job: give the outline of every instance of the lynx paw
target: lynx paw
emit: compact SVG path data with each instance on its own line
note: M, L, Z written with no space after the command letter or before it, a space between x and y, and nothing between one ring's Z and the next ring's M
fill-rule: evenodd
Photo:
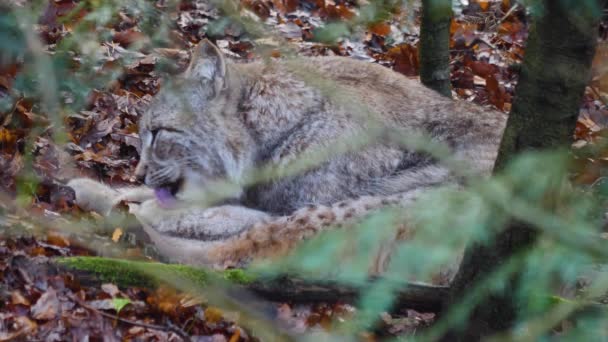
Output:
M76 178L68 182L67 185L73 189L75 193L75 200L77 205L83 209L90 211L94 211L103 215L108 215L114 206L119 203L120 192L99 182L85 178Z
M83 209L97 212L103 215L108 215L115 206L121 202L143 202L148 200L154 198L154 194L153 190L144 186L136 187L112 188L102 183L86 178L75 178L66 184L74 190L76 199L76 204Z
M119 199L118 197L118 202L124 201L130 203L130 202L141 203L155 198L154 191L150 188L143 186L138 187L117 188L117 190L120 194Z

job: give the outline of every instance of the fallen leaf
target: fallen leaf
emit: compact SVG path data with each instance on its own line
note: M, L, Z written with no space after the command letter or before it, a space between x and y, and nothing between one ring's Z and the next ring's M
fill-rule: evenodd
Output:
M391 27L389 23L381 22L377 22L379 23L372 24L369 28L370 32L372 32L380 36L385 36L389 35L391 31Z
M232 336L230 337L229 342L238 342L240 338L240 329L236 329Z
M122 309L127 305L131 303L131 300L127 298L114 298L113 297L112 302L113 307L117 313L118 315Z
M116 285L110 283L106 283L101 285L101 289L106 293L110 295L111 297L115 297L116 295L120 293L120 291Z
M409 44L402 44L397 46L390 49L387 54L394 62L394 70L403 74L407 76L417 76L419 73L419 62L418 51L417 47Z
M22 295L20 291L16 290L11 292L11 303L15 305L19 304L20 305L30 306L31 304L29 300Z
M58 232L53 231L49 231L46 238L47 242L47 243L60 247L66 247L70 246L70 242L69 239Z
M123 230L120 228L115 228L112 235L112 241L117 242L118 242L123 234Z
M490 6L490 1L486 0L477 0L477 2L479 5L482 11L487 12Z
M204 312L204 316L206 321L212 323L217 323L223 319L223 313L219 308L213 307L207 307Z
M32 317L38 320L51 320L55 318L58 314L60 309L60 305L58 297L56 292L53 288L49 288L37 301L31 308Z
M15 318L12 327L14 331L11 332L2 330L0 332L0 341L4 342L5 341L12 341L16 340L23 335L35 331L37 328L37 324L25 316L19 316Z

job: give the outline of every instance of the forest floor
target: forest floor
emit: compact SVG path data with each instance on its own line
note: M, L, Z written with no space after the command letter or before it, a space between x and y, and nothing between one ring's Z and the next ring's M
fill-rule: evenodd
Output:
M135 287L119 288L114 284L86 284L72 273L50 266L49 260L55 257L103 254L145 259L151 255L140 241L137 227L119 227L103 222L104 230L86 238L64 229L65 217L83 219L98 223L104 221L98 214L84 212L73 204L73 192L60 182L77 176L98 179L110 184L133 184L139 149L138 119L161 85L161 68L175 74L187 65L190 48L203 37L207 25L220 17L219 11L202 1L182 1L178 7L167 7L159 0L155 8L169 14L173 45L154 49L141 28L142 23L126 11L111 13L115 18L107 28L113 35L94 47L107 60L98 72L119 66L121 73L113 82L88 94L83 110L64 113L65 144L53 140L54 122L40 111L35 98L20 97L9 111L0 115L0 275L0 342L14 339L55 341L95 339L124 340L128 339L179 340L187 335L191 340L212 341L241 341L255 339L255 334L239 326L239 313L222 310L165 286L153 290ZM336 55L378 63L412 78L417 78L419 66L418 57L419 22L416 11L396 11L389 19L368 25L333 46L316 42L317 29L332 21L349 21L358 16L358 10L352 1L278 0L243 0L242 7L258 16L275 35L287 40L299 56ZM505 1L472 1L458 12L451 27L451 80L456 98L509 112L512 103L528 30L524 10ZM594 62L593 75L582 104L573 150L579 159L573 178L578 183L589 187L602 185L608 166L608 149L603 148L608 124L608 23L604 21L600 30L601 42ZM290 303L276 303L272 315L278 325L293 333L331 329L357 312L353 307L345 304L319 305L294 305ZM78 13L70 20L77 21L88 13L73 0L49 0L39 18L35 29L41 40L44 53L52 54L57 43L72 34L73 25L63 20L77 8ZM261 57L258 46L270 46L269 56L280 59L282 52L271 38L253 38L237 25L228 24L214 34L214 42L232 59L243 62ZM433 314L406 311L380 317L380 326L364 338L372 341L383 336L410 334L433 322ZM8 97L23 65L16 64L0 65L0 98ZM72 94L63 92L61 102L73 101Z

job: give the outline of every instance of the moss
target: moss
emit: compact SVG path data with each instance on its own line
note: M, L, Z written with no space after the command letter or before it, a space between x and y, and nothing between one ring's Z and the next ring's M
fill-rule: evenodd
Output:
M207 284L211 277L218 276L231 282L237 284L246 284L250 283L254 280L254 276L241 269L237 269L222 271L212 271L185 265L167 264L152 262L133 261L99 257L70 257L56 259L56 264L70 269L88 272L92 273L100 280L113 283L124 286L138 286L155 287L165 279L169 282L173 282L179 279L187 280L197 286L203 287Z
M96 257L70 257L68 258L58 258L54 261L59 265L70 269L89 272L94 274L102 281L114 283L125 286L137 286L154 287L159 283L154 277L146 273L146 269L163 264L153 263L148 263L115 259Z
M55 259L55 263L63 267L74 270L82 271L93 274L98 280L114 283L123 286L132 286L155 287L161 282L173 283L177 280L182 279L192 283L198 287L205 287L213 277L218 277L239 285L246 285L251 283L257 278L253 274L241 269L233 269L222 271L216 271L184 265L153 262L135 261L120 259L97 257L70 257Z
M252 283L256 278L255 276L241 269L232 269L223 271L223 278L233 283L238 284L244 285Z

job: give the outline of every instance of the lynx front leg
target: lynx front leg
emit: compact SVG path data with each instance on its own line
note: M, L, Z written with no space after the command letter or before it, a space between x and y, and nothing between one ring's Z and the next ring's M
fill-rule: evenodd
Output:
M154 194L153 190L145 186L117 188L112 188L102 183L86 178L75 178L66 184L73 189L75 193L76 204L83 209L99 213L105 216L109 214L114 207L122 201L129 202L142 202L154 198Z
M160 252L172 261L186 264L211 266L223 268L229 266L239 266L248 260L234 259L229 253L215 253L218 247L224 245L234 237L241 234L256 224L262 224L272 219L269 215L263 212L239 206L228 205L209 208L199 208L195 207L169 210L160 208L155 200L150 200L140 204L129 204L130 210L137 218Z
M331 206L314 206L303 208L287 216L272 217L263 212L239 206L222 206L205 209L201 208L188 208L171 210L161 209L154 200L144 202L140 205L130 203L130 208L161 253L173 261L188 264L220 267L233 266L242 266L254 259L284 255L293 249L301 240L306 239L325 229L348 226L375 210L388 206L403 206L416 198L420 193L415 191L407 194L382 197L364 197L354 200L337 203Z

